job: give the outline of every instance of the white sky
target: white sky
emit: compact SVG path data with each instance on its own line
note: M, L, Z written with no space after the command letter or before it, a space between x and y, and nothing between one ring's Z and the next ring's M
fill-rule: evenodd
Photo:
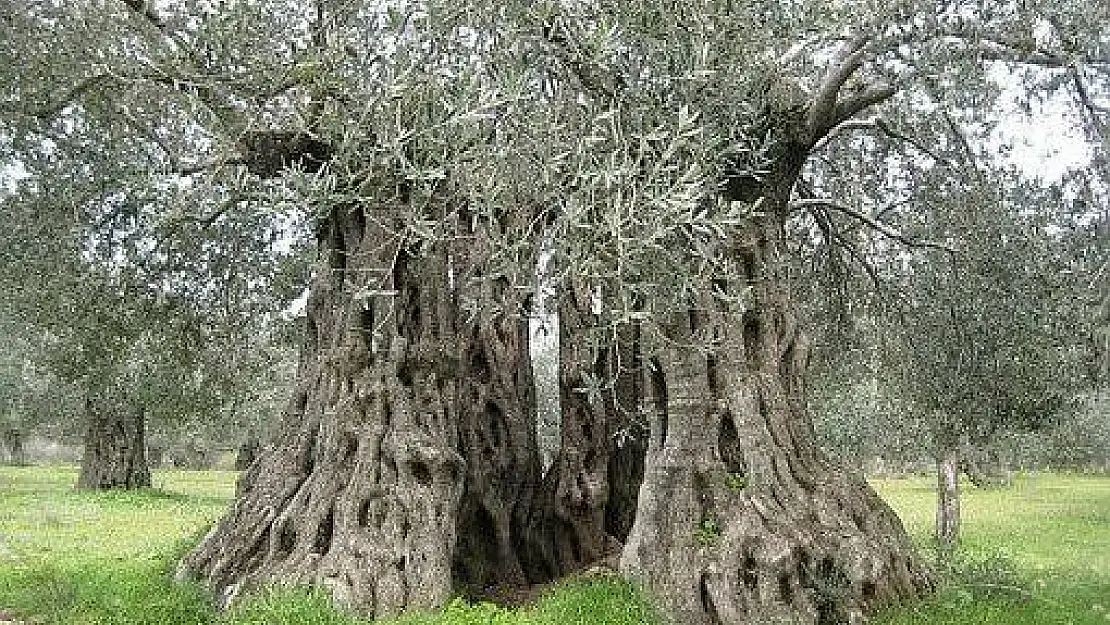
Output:
M1092 147L1077 126L1079 113L1070 90L1057 93L1041 103L1033 105L1031 114L1025 114L1016 103L1024 94L1021 78L1010 67L999 64L992 73L994 78L1003 89L1001 100L1003 108L1000 112L1002 123L994 135L999 144L1008 144L1013 148L1009 159L1031 178L1039 178L1046 182L1057 182L1068 170L1081 167L1093 157Z
M1093 155L1091 146L1073 123L1075 107L1068 108L1062 103L1048 103L1039 113L1029 116L1013 110L997 133L1001 141L1010 143L1012 150L1009 159L1031 177L1039 178L1047 182L1058 181L1068 170L1081 167L1088 163Z

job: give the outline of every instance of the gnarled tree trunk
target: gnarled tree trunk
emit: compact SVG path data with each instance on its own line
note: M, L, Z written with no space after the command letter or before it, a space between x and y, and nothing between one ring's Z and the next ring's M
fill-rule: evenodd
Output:
M225 606L244 590L271 583L316 585L329 589L339 606L370 616L392 615L407 607L426 608L442 604L450 594L456 520L466 469L458 450L459 422L457 395L459 341L447 281L447 256L443 248L418 256L391 234L405 216L404 205L377 206L372 221L361 207L338 207L319 225L321 256L307 306L307 333L293 393L275 437L241 479L239 494L229 513L182 563L178 576L198 576Z
M646 436L638 425L641 377L635 328L625 330L615 341L607 328L600 327L592 311L594 294L581 283L568 285L559 298L559 381L561 414L560 445L531 510L527 547L530 561L539 567L533 574L534 579L553 578L617 553L630 528L642 474Z
M239 494L229 513L181 564L178 577L198 577L226 605L244 590L267 584L309 584L327 588L341 607L376 618L442 605L456 590L479 592L498 585L527 583L529 577L520 544L540 467L534 432L535 412L526 320L505 280L484 277L472 259L486 236L467 218L457 220L459 231L422 247L399 236L412 208L391 195L378 204L335 208L321 223L321 258L307 306L307 334L293 394L275 438L242 477Z
M442 604L454 591L547 580L597 558L627 534L620 567L655 591L664 609L683 623L742 623L780 617L827 624L916 593L929 584L896 517L861 479L826 464L817 451L801 392L808 352L785 291L782 231L786 193L778 193L735 252L745 269L754 302L746 311L705 305L666 328L666 341L650 341L633 328L614 345L599 339L589 289L563 294L560 344L563 415L561 446L546 479L541 476L535 431L535 404L523 303L505 278L493 277L482 267L491 243L513 229L512 216L475 216L456 206L434 216L441 230L453 222L457 234L422 243L400 237L411 210L402 192L371 203L372 190L360 188L358 206L333 208L320 225L321 261L308 303L307 335L294 392L276 436L241 479L239 496L229 513L182 563L179 575L199 578L226 604L244 590L270 583L311 584L327 588L340 606L375 618ZM645 400L650 408L648 440L636 436L635 421ZM788 189L793 178L782 175L776 190Z
M621 571L645 585L675 622L698 625L776 622L830 624L850 622L880 606L916 596L931 584L897 517L861 477L831 465L819 452L805 407L803 383L808 359L808 341L798 326L788 293L784 244L785 202L801 159L786 162L764 185L762 211L736 242L735 255L745 274L745 284L724 286L750 289L746 309L720 302L699 301L688 314L679 315L646 349L650 359L647 373L651 428L645 473L635 523L622 554Z
M460 402L460 430L459 451L466 463L466 480L457 519L458 540L454 556L454 584L471 595L486 595L500 588L520 586L544 579L525 546L530 511L542 473L535 431L536 415L535 389L529 349L528 302L504 277L489 278L483 269L494 250L490 250L491 237L503 238L526 224L529 217L524 210L498 220L463 214L458 222L462 236L453 251L462 307L478 313L461 313L462 342L459 374ZM524 262L531 268L535 261Z
M82 489L115 489L150 488L151 476L146 460L145 449L145 417L141 406L132 405L117 393L100 389L87 391L85 407L87 421L82 460L77 486Z

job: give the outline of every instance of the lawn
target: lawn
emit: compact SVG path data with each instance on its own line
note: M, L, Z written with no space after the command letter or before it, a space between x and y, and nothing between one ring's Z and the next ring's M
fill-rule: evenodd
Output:
M1010 488L981 490L963 483L963 563L937 598L887 615L878 621L883 625L967 625L996 624L1001 625L1110 624L1110 477L1041 474L1018 477ZM935 498L932 478L871 480L882 496L896 509L916 543L927 548L932 530Z
M161 471L155 474L155 490L133 493L84 493L73 490L74 468L0 468L0 623L12 616L41 625L143 624L158 625L350 625L355 622L329 610L320 596L285 592L261 597L230 614L216 615L199 589L171 584L168 577L178 556L219 516L234 495L234 472ZM948 577L949 585L932 600L885 614L876 621L882 625L938 624L969 625L1110 624L1110 478L1050 475L1019 478L1012 488L985 491L966 489L964 556ZM500 625L568 623L626 625L656 620L631 587L605 580L572 584L550 593L533 608L514 610L456 602L439 614L409 616L396 625ZM895 507L918 544L927 547L932 523L932 481L924 478L873 481L883 496Z

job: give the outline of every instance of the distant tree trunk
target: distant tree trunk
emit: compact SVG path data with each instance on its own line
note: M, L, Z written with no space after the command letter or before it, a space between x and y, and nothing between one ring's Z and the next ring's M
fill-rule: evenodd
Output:
M24 434L17 428L13 427L5 430L3 436L3 442L7 450L9 464L16 466L22 466L27 464L27 460L24 445Z
M238 471L246 470L255 460L261 452L261 443L254 430L249 430L242 443L238 447L234 464L234 469Z
M938 475L936 521L936 539L942 555L953 551L958 542L960 526L959 462L960 456L958 444L947 444L941 449L937 459Z
M226 605L244 590L270 583L311 584L326 588L341 607L378 619L407 610L441 606L457 588L472 591L529 581L519 545L540 469L535 440L535 411L526 319L514 301L516 291L503 279L486 278L470 259L481 255L486 235L472 229L473 219L458 219L456 237L424 246L397 239L412 209L390 195L375 207L336 207L319 225L320 262L307 304L307 334L293 395L275 437L241 479L237 498L229 513L181 564L178 577L198 577Z
M85 403L87 426L84 441L84 451L77 486L82 489L121 489L150 488L151 476L146 460L145 449L145 418L142 408L132 404L112 391L97 390L87 393Z
M155 467L155 468L163 466L165 462L165 449L160 445L153 445L147 447L146 454L148 467Z
M778 171L753 184L758 192L732 198L746 200L763 197L762 216L753 216L751 227L737 237L735 255L745 274L745 284L719 286L750 291L746 308L709 300L694 302L689 314L681 314L646 346L651 432L636 520L622 554L621 571L645 585L675 622L696 625L784 622L826 625L850 622L882 606L914 597L932 584L896 515L858 475L830 464L819 452L804 399L804 377L809 357L809 342L799 328L789 295L784 230L787 198L802 157L787 154Z

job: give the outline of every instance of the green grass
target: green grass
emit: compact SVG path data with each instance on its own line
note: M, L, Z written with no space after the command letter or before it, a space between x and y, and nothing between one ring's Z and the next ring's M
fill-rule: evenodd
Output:
M1103 477L1040 474L1019 477L1010 488L980 490L963 483L961 555L947 579L948 585L933 599L893 611L877 621L882 625L988 625L1110 624L1110 479ZM883 497L895 508L914 540L928 552L933 526L935 497L932 478L871 480Z
M249 599L228 614L217 614L198 588L173 584L169 578L175 561L225 509L234 492L235 473L166 471L155 474L155 489L141 492L87 493L74 490L74 468L0 468L0 611L13 610L23 619L44 625L359 625L365 623L333 611L321 594L305 590L272 591ZM1042 475L1020 478L1012 488L993 490L965 489L963 556L947 575L948 584L934 599L891 611L876 620L879 625L997 625L1110 624L1110 478ZM632 586L610 578L564 584L546 595L534 606L516 610L458 600L436 613L406 615L388 625L632 625L659 621ZM878 490L897 510L916 542L926 548L932 531L934 494L930 478L873 481Z
M363 622L333 611L320 593L296 590L271 591L249 599L227 614L217 614L203 593L195 587L176 585L170 580L174 563L222 513L233 497L235 473L227 472L162 471L154 476L155 489L137 492L88 493L74 490L76 469L51 467L0 467L0 612L11 609L22 618L46 625L355 625ZM630 586L617 580L595 580L564 585L529 609L511 610L488 604L472 605L459 600L436 613L407 615L390 625L633 625L658 620Z
M94 493L75 491L76 469L48 467L0 467L0 608L14 609L19 615L61 625L155 623L195 625L210 622L212 611L202 593L198 589L169 583L171 561L224 511L234 491L234 473L161 471L155 478L155 489L133 492Z

